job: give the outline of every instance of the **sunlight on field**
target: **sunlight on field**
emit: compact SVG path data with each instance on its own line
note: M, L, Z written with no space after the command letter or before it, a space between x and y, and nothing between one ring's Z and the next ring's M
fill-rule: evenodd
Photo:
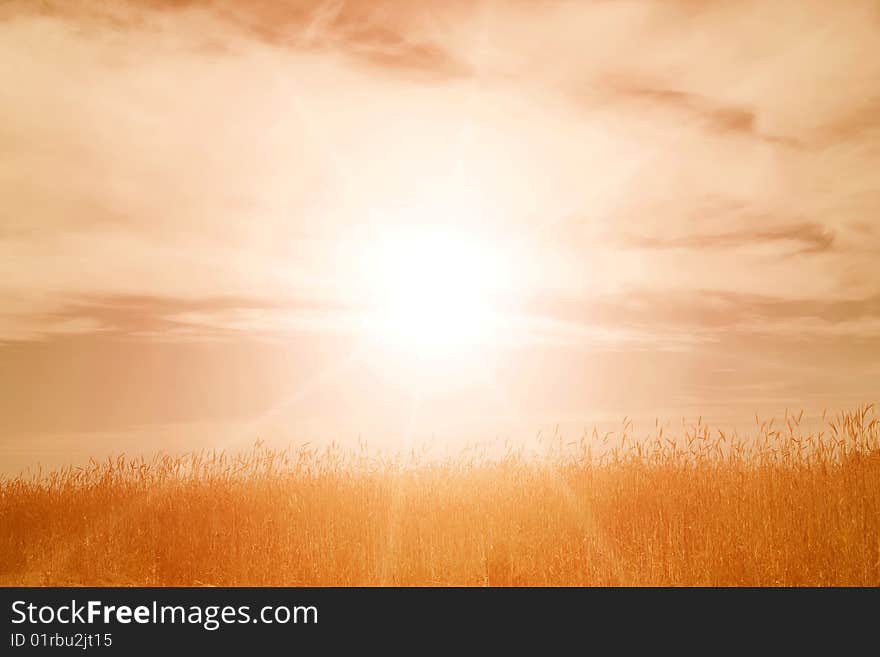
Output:
M382 459L338 450L279 452L257 445L246 455L207 453L176 459L160 454L150 461L118 459L53 473L36 480L20 478L0 482L0 580L3 584L184 585L880 585L880 427L870 407L831 420L823 433L801 434L797 419L761 424L751 438L737 438L698 424L676 438L662 433L638 442L628 435L585 438L578 444L548 444L544 458L526 459L514 451L497 460L470 449L444 462L422 462L417 454Z

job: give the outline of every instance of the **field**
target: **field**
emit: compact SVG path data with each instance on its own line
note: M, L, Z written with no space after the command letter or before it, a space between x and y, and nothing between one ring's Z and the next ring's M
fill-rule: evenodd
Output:
M880 427L870 406L829 419L824 431L801 432L799 416L757 424L751 437L732 436L698 423L673 437L658 429L652 437L635 440L627 424L612 436L586 435L573 445L560 439L546 440L543 457L528 457L512 449L498 457L467 449L454 459L437 461L414 455L383 459L336 449L274 451L259 444L246 454L202 453L179 458L159 454L151 460L118 458L32 477L0 481L0 585L678 585L880 585Z

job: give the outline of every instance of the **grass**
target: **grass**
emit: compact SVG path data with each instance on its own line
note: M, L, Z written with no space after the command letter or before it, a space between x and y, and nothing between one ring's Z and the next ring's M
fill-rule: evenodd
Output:
M335 449L276 451L257 444L249 454L201 453L179 458L159 454L151 460L119 458L33 477L19 477L0 481L0 585L703 585L880 585L880 426L870 405L832 418L822 432L802 433L797 416L780 423L757 423L754 436L739 439L698 423L672 438L660 430L650 438L634 441L628 421L616 436L586 436L574 445L554 440L540 459L512 450L494 459L470 450L451 460L431 461L416 456L376 459Z

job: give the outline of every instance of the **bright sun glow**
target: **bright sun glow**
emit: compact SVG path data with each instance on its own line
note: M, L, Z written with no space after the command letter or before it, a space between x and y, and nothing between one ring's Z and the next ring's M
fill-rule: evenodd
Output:
M420 227L399 229L382 236L366 252L365 270L371 298L370 326L381 338L407 350L418 357L440 357L473 345L491 342L500 329L501 300L506 284L506 267L498 251L465 233L442 227Z

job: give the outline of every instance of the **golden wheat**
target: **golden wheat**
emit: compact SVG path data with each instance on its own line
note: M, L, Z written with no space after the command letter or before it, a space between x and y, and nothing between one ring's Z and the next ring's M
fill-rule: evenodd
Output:
M178 458L160 454L151 460L120 458L36 476L0 481L0 583L10 585L721 585L880 585L880 430L871 405L830 420L823 432L803 433L799 416L787 416L781 426L757 422L755 435L743 440L699 423L673 438L660 429L649 439L634 440L628 419L617 436L586 436L576 444L553 440L543 458L527 457L513 448L495 459L470 449L453 459L377 458L333 448L274 451L258 443L249 454L201 453Z

